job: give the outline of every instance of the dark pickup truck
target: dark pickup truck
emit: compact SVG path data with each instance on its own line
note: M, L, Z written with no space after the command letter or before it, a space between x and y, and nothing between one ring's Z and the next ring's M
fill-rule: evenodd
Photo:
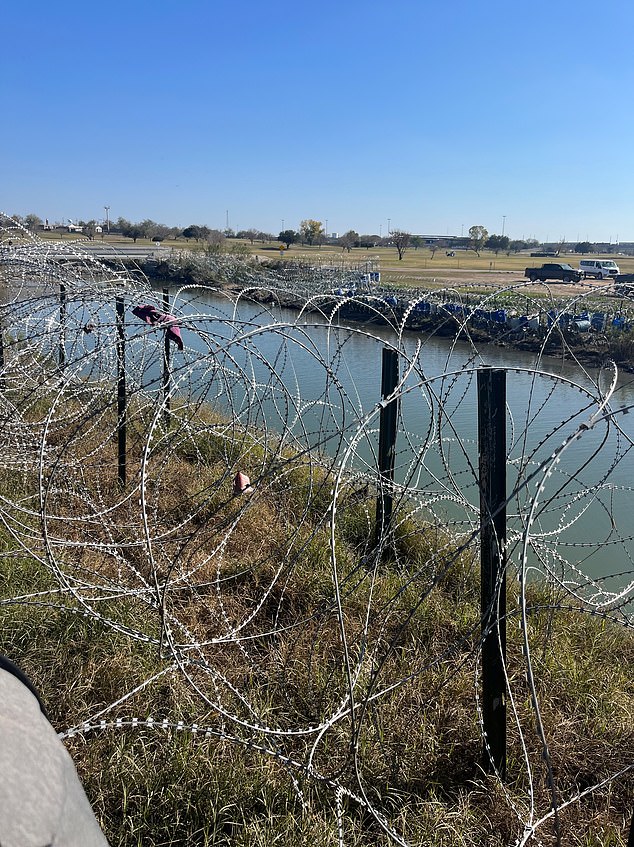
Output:
M561 280L566 283L580 281L583 277L583 273L573 268L569 264L563 263L547 263L538 268L525 268L525 277L527 277L532 281Z
M634 274L619 274L614 280L614 294L621 296L626 296L634 300Z

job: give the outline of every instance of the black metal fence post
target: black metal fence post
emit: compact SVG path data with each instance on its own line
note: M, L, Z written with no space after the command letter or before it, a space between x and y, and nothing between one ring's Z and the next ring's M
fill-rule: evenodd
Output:
M65 336L66 322L66 291L64 283L60 283L59 292L59 311L60 331L59 352L58 356L60 371L64 368L66 361Z
M381 394L383 402L380 413L378 468L380 476L380 488L377 499L376 510L376 527L375 544L378 545L383 534L389 527L392 519L393 503L392 485L394 478L398 412L399 404L396 398L386 403L385 401L394 391L398 383L399 373L398 352L389 348L383 348L382 353L382 365Z
M127 477L126 468L126 426L127 420L125 366L125 312L124 300L122 296L116 296L117 359L117 417L118 455L118 478L121 485L125 486Z
M504 669L506 656L506 454L506 371L486 367L478 372L478 433L480 489L481 566L482 689L483 728L485 736L484 757L484 769L489 772L496 770L503 780L506 775L506 685Z
M164 352L163 375L164 420L166 429L169 429L170 419L170 392L171 382L170 359L170 340L167 330L164 334ZM163 306L165 314L169 314L169 289L163 288Z
M0 314L0 390L4 390L5 386L4 368L5 364L4 349L4 322Z

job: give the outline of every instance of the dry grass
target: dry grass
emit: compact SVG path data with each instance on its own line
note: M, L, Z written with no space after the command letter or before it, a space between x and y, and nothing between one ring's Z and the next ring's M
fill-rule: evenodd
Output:
M134 414L129 455L132 497L123 502L116 481L115 444L102 437L113 413L104 408L99 427L85 421L72 406L53 431L57 462L50 466L48 506L65 574L79 585L94 614L87 616L68 592L61 598L50 570L16 549L5 529L0 533L3 597L50 591L34 601L0 606L0 646L36 681L58 729L78 725L161 671L167 671L107 714L109 719L137 717L183 721L184 729L114 728L74 737L68 743L94 807L112 844L174 845L337 844L337 810L329 779L365 792L369 804L381 809L408 843L438 845L512 845L529 815L529 773L538 816L548 814L550 796L524 671L521 632L509 626L509 675L527 750L526 761L517 727L510 721L507 786L483 775L475 683L478 674L479 592L477 550L455 553L455 541L399 513L392 556L377 568L367 561L374 513L371 492L343 491L338 512L336 545L340 596L333 591L328 509L332 481L319 463L286 455L273 466L266 450L243 437L242 452L227 440L225 423L203 414L156 440L148 458L145 514L138 508L138 472L144 458L144 410ZM565 800L631 763L634 746L633 634L586 614L543 610L529 617L538 691L560 795ZM561 813L559 823L565 845L624 845L633 782L621 779L587 795ZM290 735L277 739L226 720L200 696L200 690L246 724L256 716L282 731L319 724L337 713L348 686L341 631L355 673L355 708L326 728L310 762L321 778L308 778L305 765L314 736ZM343 842L354 847L389 843L368 805L343 796ZM170 654L157 645L167 616L174 642L198 645L187 676L170 669ZM232 497L232 478L245 454L258 482L254 496ZM4 472L3 490L34 495L39 487L33 473ZM214 730L210 738L187 730L193 722ZM143 516L158 544L148 554ZM531 603L544 605L550 598L535 586ZM551 823L538 831L543 844L553 840ZM68 473L85 456L79 477ZM240 625L240 641L225 636ZM38 521L31 517L31 530L37 538ZM137 592L118 596L119 587Z

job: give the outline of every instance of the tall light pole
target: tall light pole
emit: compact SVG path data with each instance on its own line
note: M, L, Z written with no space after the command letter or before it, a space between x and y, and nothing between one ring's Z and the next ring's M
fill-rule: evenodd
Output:
M109 214L110 206L105 205L107 206L103 206L106 213L107 232L108 234L110 233L110 229Z
M387 223L388 223L387 232L388 236L390 235L391 229L391 220L389 217Z
M328 235L328 219L326 219L325 224L326 224L325 229L325 236L327 239Z
M502 218L503 222L502 231L502 236L504 236L505 230L505 225L506 215L503 215Z

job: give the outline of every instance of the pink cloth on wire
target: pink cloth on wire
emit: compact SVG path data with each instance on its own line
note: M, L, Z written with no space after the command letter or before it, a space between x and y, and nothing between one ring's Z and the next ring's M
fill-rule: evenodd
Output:
M245 474L239 471L234 478L233 494L236 495L247 493L251 493L253 489L250 483L250 478Z
M176 322L177 319L172 315L161 312L155 307L148 304L132 308L132 313L149 325L165 327L168 337L175 342L179 350L183 350L183 344L180 329Z

